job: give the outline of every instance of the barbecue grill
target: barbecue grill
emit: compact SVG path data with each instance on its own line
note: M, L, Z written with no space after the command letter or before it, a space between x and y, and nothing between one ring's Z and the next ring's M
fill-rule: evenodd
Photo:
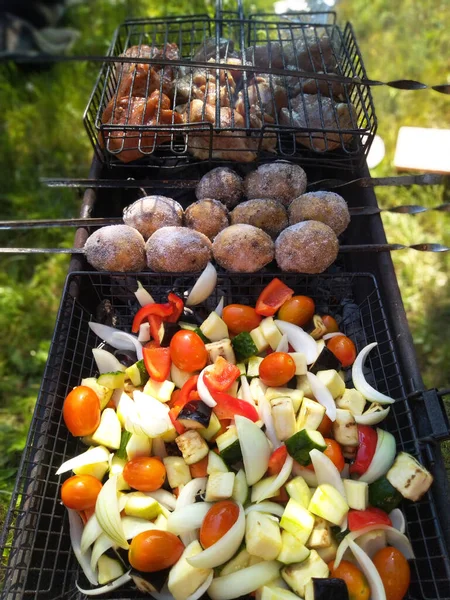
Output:
M59 465L82 450L77 441L67 432L62 419L62 403L69 390L96 370L90 350L97 340L87 324L107 301L121 329L128 330L137 307L133 293L139 280L159 302L171 288L188 289L192 284L192 275L94 273L82 254L73 256L63 295L44 376L10 508L0 543L9 555L0 572L4 580L2 599L82 598L74 584L86 585L71 548L67 512L59 502L60 479L54 475ZM435 390L424 389L389 253L351 254L341 255L328 273L318 276L282 274L283 280L298 293L313 297L319 309L339 316L344 332L353 338L358 349L375 340L379 344L369 363L374 386L397 399L385 424L396 438L398 447L416 456L436 477L430 492L419 503L402 505L416 558L412 563L412 580L408 599L450 599L450 521L447 508L448 488L439 442L450 437L441 395ZM187 150L194 124L165 127L119 126L136 132L136 149L145 151L138 161L125 165L104 145L98 145L99 135L107 142L115 127L101 123L101 113L118 88L117 67L110 63L103 67L87 109L85 123L95 150L90 176L95 182L84 194L80 217L120 217L124 208L144 193L169 195L186 206L194 200L194 185L217 162L211 154L205 162L194 161ZM202 16L175 19L127 21L117 32L109 54L116 55L136 43L147 43L154 36L156 46L162 40L177 41L180 49L187 44L185 59L202 46L202 34L232 38L239 48L265 40L283 41L296 30L313 30L315 37L324 32L340 41L340 73L345 76L366 77L350 24L341 32L336 26L334 14L297 15L295 21L272 15L257 15L244 19L230 12L225 23ZM328 153L311 152L295 142L295 134L275 125L278 155L304 164L310 183L328 178L343 179L342 168L353 168L348 180L370 177L366 167L361 166L375 131L376 124L369 87L355 86L346 97L359 107L361 119L352 131L353 144ZM357 181L339 189L350 207L374 208L375 214L353 219L342 239L343 244L386 244L386 240L373 188L361 187ZM261 289L279 272L271 264L263 272L250 275L230 274L220 271L217 288L207 303L211 309L223 294L227 302L254 303ZM143 178L143 168L152 167L145 190L120 186L109 188L101 186L112 178L124 181L130 177ZM165 147L144 148L141 142L146 130L171 136ZM139 598L143 595L130 586L104 597L126 599ZM77 230L74 246L81 248L93 228L84 227ZM226 163L244 175L255 166ZM243 129L243 137L261 136L260 132ZM253 71L243 71L242 79L248 83ZM310 138L325 133L321 131L305 131ZM268 158L259 150L258 161ZM185 34L191 26L192 39Z

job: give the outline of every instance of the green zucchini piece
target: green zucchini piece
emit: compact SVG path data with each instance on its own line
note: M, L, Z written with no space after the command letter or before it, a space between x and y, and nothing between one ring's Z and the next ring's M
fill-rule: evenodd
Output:
M310 455L309 454L311 450L316 449L323 452L327 447L323 437L318 431L306 429L303 429L292 436L285 441L288 452L299 464L306 466L311 463Z
M210 441L221 429L221 424L217 416L212 411L208 427L205 429L199 429L200 434L206 441Z
M252 338L248 332L242 332L233 338L232 342L233 348L237 356L238 360L242 361L243 360L255 355L258 354L258 350L252 339Z
M128 367L125 371L126 376L128 376L134 386L138 387L144 385L149 380L149 376L145 367L143 359Z
M242 460L242 453L237 434L236 427L232 426L223 434L217 437L216 441L220 455L227 464L230 465L241 460Z
M369 502L371 506L379 508L388 513L398 507L402 499L401 493L395 488L392 485L385 476L383 476L369 485Z
M101 385L110 389L116 389L124 387L125 379L125 372L119 371L114 372L106 373L100 375L97 379L97 384Z

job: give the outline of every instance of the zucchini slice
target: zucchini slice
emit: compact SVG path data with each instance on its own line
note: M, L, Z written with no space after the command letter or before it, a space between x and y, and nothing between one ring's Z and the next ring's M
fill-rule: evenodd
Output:
M316 449L322 452L326 449L327 446L321 433L314 430L303 429L292 436L285 441L288 452L299 464L306 466L311 463L310 455L309 454L311 450Z

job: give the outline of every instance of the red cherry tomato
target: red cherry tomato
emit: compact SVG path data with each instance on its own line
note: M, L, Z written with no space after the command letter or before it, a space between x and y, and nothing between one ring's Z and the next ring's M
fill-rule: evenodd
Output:
M159 458L142 456L133 459L126 464L123 470L123 477L127 484L134 489L143 492L151 492L157 490L164 484L166 476L166 470L162 462Z
M348 527L350 531L356 531L371 525L376 525L380 524L385 525L392 526L392 523L387 513L379 508L369 507L364 510L350 510L348 514Z
M259 375L262 382L266 385L272 387L277 387L282 386L288 382L295 374L296 369L295 362L289 354L281 352L274 352L264 358L259 367Z
M269 459L268 472L270 476L279 474L286 460L287 456L287 449L285 445L282 445L272 453Z
M280 308L278 314L279 319L292 323L299 326L302 326L308 323L313 317L315 310L315 303L310 297L298 295L287 300Z
M386 594L386 600L402 600L407 593L411 577L409 564L404 556L400 551L393 547L387 547L380 550L373 556L372 560L376 568L380 575Z
M97 479L90 475L75 475L66 480L62 485L61 494L61 498L64 505L69 508L79 511L86 510L95 507L97 498L102 488L102 483Z
M330 333L339 332L339 327L337 321L330 315L324 315L323 317L322 315L322 320L327 330L327 333Z
M201 544L205 549L213 545L225 535L231 528L237 520L239 513L239 508L234 502L226 500L218 502L212 506L204 518L200 531L200 540Z
M356 358L357 354L355 346L353 342L348 337L343 335L339 335L330 339L327 344L328 349L332 352L341 363L343 367L347 367L351 366L354 362Z
M200 370L204 368L207 362L208 354L204 342L195 332L187 330L179 330L173 337L170 343L170 353L172 361L179 369L190 372Z
M177 562L184 550L184 546L177 536L169 532L158 530L150 530L139 534L132 539L129 550L128 557L131 566L141 572L153 572L162 570L172 566Z
M334 561L329 564L328 566L330 570L330 577L344 580L348 590L349 600L369 600L370 596L370 588L367 580L365 576L355 565L348 561L342 560L337 568L334 568Z
M255 309L249 306L237 304L230 304L223 309L222 319L226 324L230 332L234 334L238 334L242 332L249 332L259 326L262 319L260 315L257 314Z
M69 393L64 402L63 409L63 417L66 425L72 435L77 436L88 436L95 432L99 425L101 416L100 403L98 396L92 389L86 386L78 386Z

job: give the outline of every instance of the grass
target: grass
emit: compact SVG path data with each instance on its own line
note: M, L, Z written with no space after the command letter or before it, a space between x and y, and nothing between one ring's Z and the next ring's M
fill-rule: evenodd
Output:
M39 178L45 176L86 176L93 151L81 125L82 113L98 71L98 65L80 63L55 65L38 71L10 68L0 71L0 103L3 117L0 126L1 219L22 218L68 217L78 214L80 199L75 191L49 190L39 184ZM0 522L11 490L42 376L68 262L68 257L6 256L0 256L0 377L2 384L0 391ZM444 4L438 0L420 3L409 0L393 4L386 0L342 0L338 12L341 22L348 19L353 22L370 77L386 80L404 77L440 84L444 80L445 58L449 56L449 17ZM449 386L450 336L449 256L402 251L394 255L395 266L426 386ZM380 133L386 144L386 158L373 174L377 176L392 174L396 136L400 125L450 128L449 99L434 92L404 92L379 87L374 92ZM73 5L66 16L67 23L82 32L73 53L101 53L106 51L114 29L125 17L132 4L135 16L156 13L150 1L96 0L94 11L91 3ZM383 218L389 241L408 244L417 241L440 241L450 246L449 216L441 213L428 213L414 217L387 215ZM432 206L449 200L450 189L442 187L380 188L377 193L380 204L386 206L404 203ZM0 233L0 245L72 246L73 230L37 230L31 233ZM198 1L188 4L191 13L214 9L211 3ZM187 3L179 7L180 12L186 12ZM159 8L162 15L167 3Z

